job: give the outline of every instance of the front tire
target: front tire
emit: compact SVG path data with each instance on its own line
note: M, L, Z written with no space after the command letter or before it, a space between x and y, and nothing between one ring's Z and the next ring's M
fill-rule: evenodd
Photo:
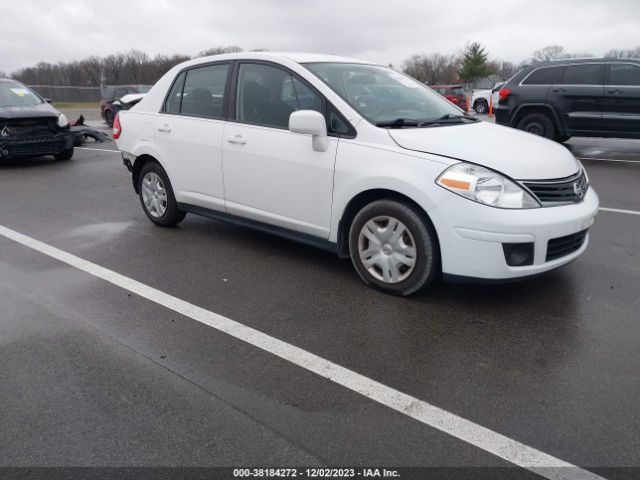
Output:
M554 125L550 117L543 113L531 113L522 118L517 125L518 129L540 136L550 139L553 139L555 135L555 130Z
M54 155L54 158L59 161L64 161L69 160L73 157L74 153L74 147L71 147L71 148Z
M170 181L166 173L160 164L154 161L144 165L139 175L138 188L140 201L143 209L148 218L156 225L164 227L173 227L182 221L185 217L187 213L178 209L177 204Z
M439 257L436 234L431 225L415 207L392 199L385 199L370 203L360 210L351 224L349 238L350 255L355 268L364 282L386 292L404 296L409 295L425 287L432 282L439 270Z

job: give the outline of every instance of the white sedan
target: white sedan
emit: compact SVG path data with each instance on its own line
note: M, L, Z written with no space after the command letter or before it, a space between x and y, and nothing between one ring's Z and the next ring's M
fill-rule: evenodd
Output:
M363 281L387 292L409 295L438 278L461 281L504 281L536 275L572 262L585 251L599 201L581 165L566 148L546 139L472 118L420 83L392 69L364 61L314 54L256 52L213 56L189 61L172 68L133 109L120 112L114 124L114 135L147 217L155 224L167 227L177 225L188 212L241 224L325 248L351 260Z

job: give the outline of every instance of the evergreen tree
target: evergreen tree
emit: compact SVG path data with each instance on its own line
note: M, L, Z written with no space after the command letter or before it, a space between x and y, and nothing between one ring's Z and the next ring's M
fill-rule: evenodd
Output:
M486 77L494 73L493 69L491 67L487 62L488 54L479 42L474 42L467 46L464 52L462 62L462 66L458 71L459 76L465 83L473 83L478 80Z

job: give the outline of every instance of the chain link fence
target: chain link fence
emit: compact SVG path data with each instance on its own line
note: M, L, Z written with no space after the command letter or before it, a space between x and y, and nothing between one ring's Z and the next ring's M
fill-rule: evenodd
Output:
M44 98L48 98L56 102L83 103L98 103L101 98L101 87L95 87L61 86L41 85L28 85L31 88Z

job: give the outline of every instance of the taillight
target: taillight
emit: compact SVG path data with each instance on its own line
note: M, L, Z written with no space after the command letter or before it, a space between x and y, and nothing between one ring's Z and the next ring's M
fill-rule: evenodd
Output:
M122 131L121 129L121 125L119 117L119 112L117 112L113 122L113 138L117 140L120 136Z
M511 93L512 90L509 88L504 88L506 89L501 89L499 92L499 102L506 100Z

